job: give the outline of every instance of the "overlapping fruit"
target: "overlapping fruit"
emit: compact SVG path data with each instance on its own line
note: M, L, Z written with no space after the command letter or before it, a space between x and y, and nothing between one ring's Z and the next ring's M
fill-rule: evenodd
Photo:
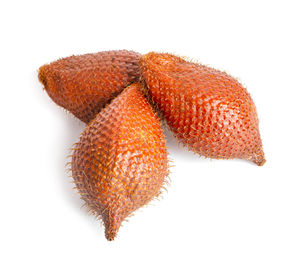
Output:
M87 124L75 148L72 158L72 177L81 196L90 210L103 221L107 240L114 239L123 220L136 210L146 204L159 194L168 176L168 164L166 144L156 109L158 110L180 142L196 153L209 158L226 159L238 158L249 160L259 165L263 165L265 161L258 125L258 119L255 106L247 90L235 79L223 72L198 64L189 62L179 57L166 53L149 53L143 56L135 52L123 50L68 57L43 66L39 70L39 79L54 102L63 107Z

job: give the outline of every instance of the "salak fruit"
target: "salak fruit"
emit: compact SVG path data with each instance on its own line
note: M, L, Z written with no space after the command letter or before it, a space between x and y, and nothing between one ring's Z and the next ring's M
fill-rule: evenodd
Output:
M158 118L142 92L143 86L139 83L134 83L128 87L108 105L88 124L75 148L72 158L72 175L77 188L82 198L90 210L102 219L105 227L105 235L108 240L114 239L123 220L134 211L147 203L152 199L159 195L168 174L168 162L164 136Z
M130 84L138 80L139 76L139 72L138 61L141 55L133 51L122 50L118 51L108 51L64 58L43 66L39 70L39 79L44 86L48 94L56 104L68 110L81 120L86 123L93 119L100 110L125 88Z
M205 66L189 62L179 57L165 53L154 53L152 52L145 55L141 58L140 63L142 77L149 90L149 94L156 105L162 113L172 131L179 140L190 149L197 153L206 157L221 159L225 159L238 158L250 160L258 165L263 165L265 161L258 125L258 119L255 106L248 92L237 80L225 73Z

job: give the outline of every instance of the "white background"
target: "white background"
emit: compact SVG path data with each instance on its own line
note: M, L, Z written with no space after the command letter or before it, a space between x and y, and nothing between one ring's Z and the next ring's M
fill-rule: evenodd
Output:
M300 263L300 232L299 113L300 80L299 69L300 54L299 27L300 23L298 1L142 1L28 1L2 1L0 5L0 23L1 147L1 174L0 263L7 263L231 263L290 263ZM239 79L245 85L255 101L260 119L260 126L267 162L262 168L240 160L223 161L203 159L178 146L173 137L167 132L168 147L173 164L170 175L171 183L161 199L138 211L122 227L116 240L112 243L105 240L103 227L91 216L86 213L65 168L72 144L76 142L84 127L82 123L54 104L43 90L37 79L37 69L43 64L66 56L114 49L130 49L143 53L150 51L165 51L193 58L200 62L226 71Z

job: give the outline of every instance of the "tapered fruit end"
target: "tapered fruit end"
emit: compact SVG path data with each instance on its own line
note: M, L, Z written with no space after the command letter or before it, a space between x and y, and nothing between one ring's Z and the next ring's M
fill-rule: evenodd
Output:
M41 67L40 67L38 71L38 78L40 82L44 85L45 89L47 88L47 72L46 65L45 65Z
M257 165L259 166L263 166L265 164L266 160L264 156L264 152L262 150L260 153L256 154L253 155L249 160L253 162Z
M59 80L59 76L57 76L50 70L49 65L45 65L40 67L38 73L38 77L39 81L43 84L44 88L51 98L56 102L56 101L58 94L58 88L56 84Z
M45 66L41 66L43 67L39 68L39 76L38 74L39 81L44 85L45 89L47 85L47 80L45 70Z
M104 220L105 230L105 236L108 241L113 241L117 235L119 229L122 221L119 219L115 217L108 217L107 222L106 219Z
M109 230L105 232L105 236L108 241L113 241L115 238L117 234L117 232L113 230Z

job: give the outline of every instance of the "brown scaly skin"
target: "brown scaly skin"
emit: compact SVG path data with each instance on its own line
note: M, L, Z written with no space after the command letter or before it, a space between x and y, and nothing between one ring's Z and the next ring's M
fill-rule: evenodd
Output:
M98 114L95 119L88 124L76 146L72 159L72 175L81 197L95 214L101 217L105 226L105 235L108 240L114 239L123 220L133 212L150 201L159 194L168 174L168 162L164 136L157 116L143 94L141 83L134 83L127 88Z
M179 140L190 149L197 153L206 157L221 159L228 159L237 158L250 160L258 165L263 165L265 161L258 125L258 119L255 106L248 92L237 80L223 72L201 65L189 62L183 59L173 55L165 53L154 53L152 52L145 55L141 58L140 63L142 77L149 90L148 92L157 106L161 111L169 126Z
M139 76L139 72L138 61L141 55L132 51L120 50L118 51L108 51L64 58L43 66L39 70L39 80L44 86L48 94L56 104L63 107L72 113L81 120L86 123L93 119L99 111L126 87L130 84L138 80Z

